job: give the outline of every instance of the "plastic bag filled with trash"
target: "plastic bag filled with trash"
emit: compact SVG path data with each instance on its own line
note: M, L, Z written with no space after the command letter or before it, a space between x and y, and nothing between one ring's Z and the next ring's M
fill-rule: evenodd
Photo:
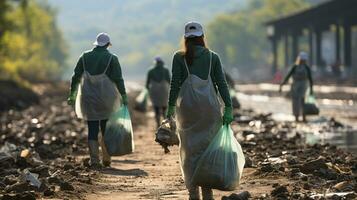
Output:
M148 91L145 87L136 98L135 101L135 110L142 112L146 112L147 110Z
M176 122L173 120L175 119L169 118L171 119L166 119L162 122L155 135L156 136L155 141L158 142L164 149L166 154L170 152L168 148L168 146L179 145L179 139L176 132Z
M232 130L229 125L225 125L221 127L218 133L214 138L199 160L193 175L192 181L193 185L196 185L208 188L216 189L226 191L231 191L235 190L239 183L244 168L245 160L242 149L240 145L234 136Z
M127 106L122 106L119 110L111 115L107 122L106 128L104 136L104 142L107 149L109 155L114 156L118 156L128 154L134 152L134 142L132 125L130 116L129 111Z
M317 106L315 97L312 95L310 95L306 98L305 103L303 109L304 114L307 115L318 115L319 113L319 108Z
M232 101L232 104L233 108L238 109L242 108L241 107L241 105L237 97L237 94L235 90L234 89L230 89L229 92L230 92L230 96Z

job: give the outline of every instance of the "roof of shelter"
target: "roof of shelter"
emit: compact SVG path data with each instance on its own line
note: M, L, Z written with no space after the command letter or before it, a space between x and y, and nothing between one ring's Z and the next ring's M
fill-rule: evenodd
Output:
M284 26L305 26L312 23L325 23L323 22L329 23L333 22L339 19L340 16L356 16L357 12L357 0L331 0L324 3L319 4L308 9L286 16L266 22L265 25L270 26L272 25L276 27L280 27L284 28Z

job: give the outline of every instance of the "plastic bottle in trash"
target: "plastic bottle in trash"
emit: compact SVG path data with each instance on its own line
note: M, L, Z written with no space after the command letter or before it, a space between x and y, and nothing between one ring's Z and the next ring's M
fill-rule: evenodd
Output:
M22 172L24 172L24 176L26 180L30 182L30 184L38 188L42 187L41 186L41 182L38 180L38 176L40 175L32 173L27 169L26 169Z

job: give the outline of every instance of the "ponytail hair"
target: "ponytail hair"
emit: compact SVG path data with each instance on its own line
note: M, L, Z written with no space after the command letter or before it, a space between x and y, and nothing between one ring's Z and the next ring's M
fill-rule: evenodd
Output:
M198 36L192 37L184 38L184 48L183 50L185 59L188 65L192 65L195 54L194 50L194 46L201 46L207 48L206 45L203 34L202 36Z

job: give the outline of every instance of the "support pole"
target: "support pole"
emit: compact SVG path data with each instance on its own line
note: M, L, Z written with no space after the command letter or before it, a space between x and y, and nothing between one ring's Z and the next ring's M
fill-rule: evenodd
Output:
M288 67L290 65L289 54L289 33L286 33L284 36L284 51L285 67Z
M351 25L349 23L345 23L344 26L344 65L348 67L350 67L352 64L352 59L351 37Z
M293 32L292 35L293 38L292 43L292 57L293 59L297 57L299 48L298 44L299 40L298 42L299 38L299 34L297 32Z
M316 62L318 67L323 67L322 55L321 51L321 47L322 33L321 29L318 29L317 27L316 34Z
M315 64L314 59L314 55L313 40L313 30L311 26L308 30L308 35L309 51L309 55L310 65L311 65Z
M275 37L271 38L272 46L273 57L272 68L272 73L275 74L277 70L278 66L277 68L278 63L277 61L278 57L277 44L277 39L278 38Z
M341 57L340 54L341 56L340 45L341 47L340 42L340 25L338 24L336 24L336 36L335 40L336 44L335 43L336 47L336 61L341 61Z

